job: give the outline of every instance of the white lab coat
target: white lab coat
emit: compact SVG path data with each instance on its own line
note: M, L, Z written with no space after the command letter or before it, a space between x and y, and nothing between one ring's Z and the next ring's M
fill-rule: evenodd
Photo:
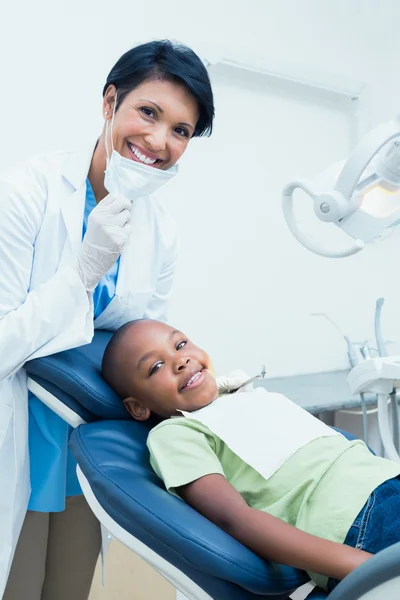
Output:
M0 599L3 595L17 540L26 512L30 493L27 439L28 419L26 373L21 367L28 360L88 343L93 337L93 305L73 266L82 238L82 227L86 190L86 179L93 151L93 144L85 153L62 152L35 157L0 178ZM127 321L145 316L164 320L166 302L170 291L177 254L176 228L162 205L153 197L143 197L132 204L132 232L121 258L115 297L104 312L94 323L94 327L114 330Z

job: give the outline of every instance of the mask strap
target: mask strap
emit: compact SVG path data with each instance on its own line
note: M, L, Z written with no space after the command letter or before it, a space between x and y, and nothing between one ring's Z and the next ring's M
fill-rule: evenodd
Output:
M113 138L113 130L115 114L117 102L117 91L116 91L114 104L113 106L113 110L111 122L111 139L112 151L114 151Z
M110 155L108 145L108 124L109 120L107 118L106 122L105 141L105 148L106 152L107 162L108 163L110 159Z
M113 138L112 133L113 135L113 129L117 99L117 93L116 91L115 99L113 107L112 120L111 118L110 136L111 142L112 152L114 151ZM108 144L108 142L109 120L107 118L106 123L105 142L105 146L107 161L111 160L110 159L110 156Z

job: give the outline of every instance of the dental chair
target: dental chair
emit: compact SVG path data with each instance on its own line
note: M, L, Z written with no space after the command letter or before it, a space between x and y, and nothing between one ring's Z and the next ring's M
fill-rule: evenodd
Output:
M77 473L84 494L91 508L101 523L103 529L149 563L189 600L255 600L263 596L273 600L287 600L292 592L310 579L305 572L263 560L182 501L168 493L150 467L146 440L149 430L154 423L137 422L130 419L120 399L102 379L100 370L103 353L112 334L105 331L97 331L91 344L30 362L25 365L28 376L28 387L37 397L74 427L69 444L77 463ZM400 544L396 544L375 556L348 576L329 596L329 600L387 600L400 597ZM328 597L325 591L315 588L307 598L314 600L321 600Z

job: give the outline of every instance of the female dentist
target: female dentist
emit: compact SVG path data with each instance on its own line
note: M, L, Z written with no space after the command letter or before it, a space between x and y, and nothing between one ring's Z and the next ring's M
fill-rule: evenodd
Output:
M82 496L68 448L70 427L28 392L26 375L22 367L26 361L91 342L95 327L114 330L127 321L143 317L164 319L177 253L176 231L164 207L151 195L175 175L177 163L192 137L211 133L214 113L213 96L207 72L199 58L189 48L162 41L141 45L123 55L110 72L103 93L104 129L98 141L80 153L62 152L33 158L0 178L0 425L0 596L5 600L87 600L100 545L99 525Z

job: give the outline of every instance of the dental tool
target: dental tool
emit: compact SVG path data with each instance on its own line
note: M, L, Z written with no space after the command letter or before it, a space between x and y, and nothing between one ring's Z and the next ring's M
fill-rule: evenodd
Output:
M381 297L376 300L375 315L374 323L375 335L377 347L379 354L379 356L383 357L388 355L386 344L383 337L382 333L381 324L381 315L382 309L385 299Z
M250 378L243 383L237 388L233 390L230 390L229 393L235 393L235 392L251 383L252 383L260 379L264 379L266 375L266 369L264 364L261 368L261 370L260 374L258 374Z
M368 413L366 399L364 391L359 393L360 397L362 410L364 438L364 442L368 445L369 441L369 434ZM371 354L370 350L368 346L363 346L360 350L364 360L371 358ZM356 365L352 365L353 368Z
M360 354L363 360L364 359L370 356L370 351L368 345L361 345L358 355L355 345L347 335L345 335L335 321L329 317L325 312L316 312L309 315L324 318L331 323L344 339L347 346L347 353L350 365L353 369L360 362ZM363 391L360 396L362 412L363 426L363 438L365 443L368 444L369 435L368 414L366 399ZM367 342L363 343L367 344Z
M386 344L382 333L381 322L381 314L385 299L381 297L377 299L376 303L374 324L375 330L375 335L379 356L382 357L388 356ZM392 425L394 445L399 453L400 443L399 416L398 402L396 390L394 389L390 395L390 400L392 415Z
M345 340L347 347L347 353L349 360L349 362L352 367L359 363L359 356L357 355L357 351L354 344L349 337L350 336L345 335L335 321L329 317L326 313L322 312L314 312L309 315L313 317L320 317L324 318L333 325L333 326Z

